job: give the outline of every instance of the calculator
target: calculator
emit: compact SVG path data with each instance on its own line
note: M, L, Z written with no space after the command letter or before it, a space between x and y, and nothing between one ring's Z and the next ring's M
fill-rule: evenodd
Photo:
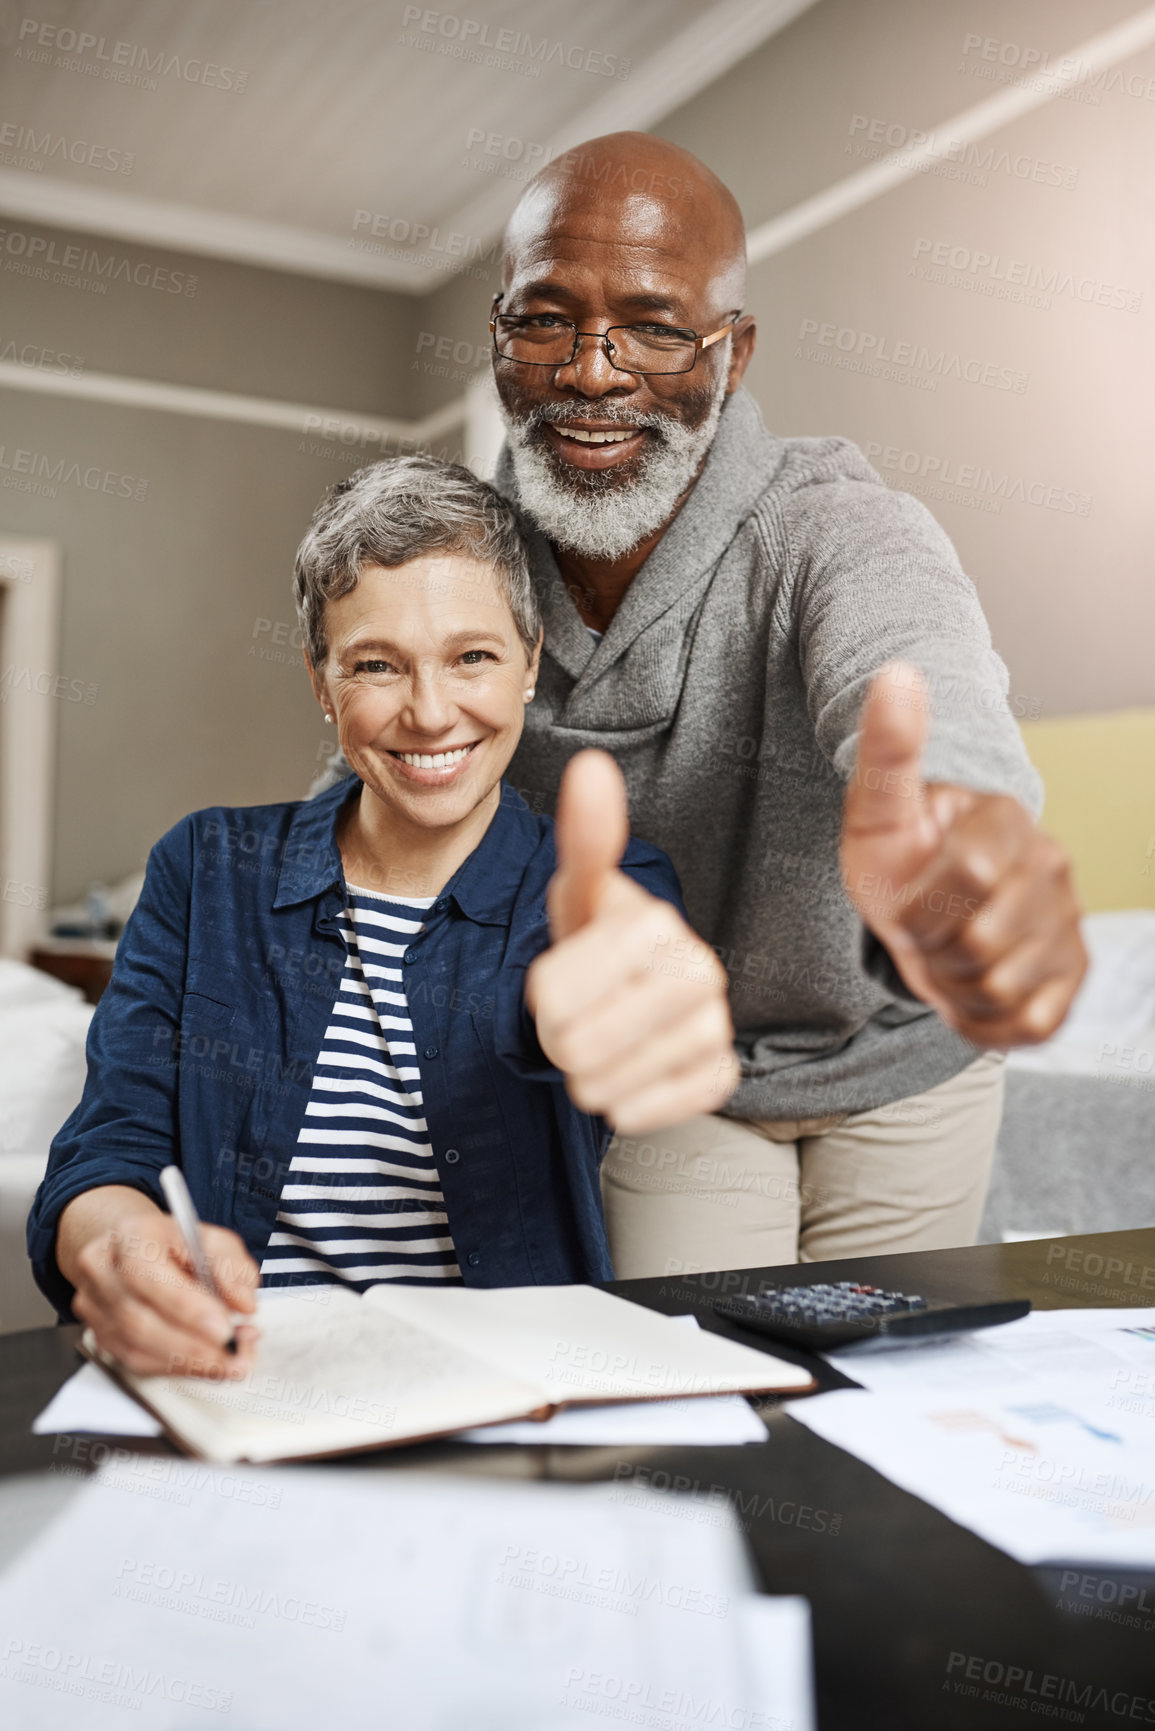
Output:
M713 1311L731 1323L811 1352L823 1352L871 1342L879 1346L921 1341L1016 1320L1031 1311L1029 1299L956 1306L932 1304L926 1297L887 1290L870 1284L843 1281L771 1289L758 1296L749 1295L717 1301Z

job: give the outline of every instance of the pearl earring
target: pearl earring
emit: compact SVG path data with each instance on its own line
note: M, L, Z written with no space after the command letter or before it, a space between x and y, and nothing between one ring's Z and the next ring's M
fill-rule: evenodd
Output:
M325 719L326 723L333 723L333 717L330 713L326 712L325 715Z
M535 687L530 687L524 693L526 701L532 700L535 694Z

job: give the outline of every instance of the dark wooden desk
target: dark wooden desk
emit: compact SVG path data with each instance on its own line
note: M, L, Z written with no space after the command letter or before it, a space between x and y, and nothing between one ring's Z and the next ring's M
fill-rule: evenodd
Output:
M578 1481L611 1479L730 1502L745 1529L766 1591L804 1594L813 1606L820 1731L972 1731L1041 1724L1080 1724L1092 1731L1155 1723L1155 1568L1143 1575L1081 1570L1073 1582L1061 1572L1025 1568L797 1424L786 1401L766 1404L768 1443L734 1448L583 1448L434 1445L350 1459L348 1472L448 1471ZM770 1280L789 1282L856 1278L947 1300L1027 1296L1040 1308L1155 1305L1155 1229L727 1274L617 1283L621 1294L669 1313L697 1312L704 1326L726 1330L711 1313L714 1298ZM29 1435L31 1420L75 1367L74 1329L46 1329L0 1338L0 1474L32 1473L19 1484L26 1502L52 1472L88 1470L106 1453L103 1443ZM971 1662L1033 1674L1035 1691L1046 1673L1086 1686L1101 1705L1055 1710L1052 1702L1017 1688L1003 1701L982 1698L991 1684L972 1684L974 1695L958 1694L952 1685ZM845 1386L845 1379L821 1365L821 1387ZM168 1452L164 1442L135 1442L139 1452Z

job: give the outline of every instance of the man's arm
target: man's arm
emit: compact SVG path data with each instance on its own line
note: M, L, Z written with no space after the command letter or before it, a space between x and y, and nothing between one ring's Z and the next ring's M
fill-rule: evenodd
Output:
M842 847L843 883L865 923L885 945L909 989L978 1046L1007 1047L1046 1039L1061 1022L1084 975L1087 960L1078 931L1079 908L1063 850L1035 827L1043 792L1008 704L1007 670L995 652L977 594L945 532L918 500L885 488L858 453L837 462L860 470L798 491L791 504L788 525L798 590L795 600L800 660L812 722L822 750L849 780Z
M1042 785L1026 751L1010 705L1008 672L994 648L979 597L948 536L920 500L885 487L858 452L838 459L843 468L856 461L862 476L846 474L796 490L787 508L786 531L795 590L792 605L807 706L820 749L846 780L855 766L861 710L871 681L884 665L902 662L919 670L930 693L929 725L923 746L922 779L1015 797L1037 819L1042 807ZM892 708L926 710L926 693L920 688L895 691ZM1020 696L1015 709L1028 707Z

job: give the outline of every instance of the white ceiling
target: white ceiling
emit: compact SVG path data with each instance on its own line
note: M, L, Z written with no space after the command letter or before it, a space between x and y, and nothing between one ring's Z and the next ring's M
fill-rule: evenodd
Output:
M453 248L486 246L498 235L524 180L473 167L480 160L524 174L524 164L466 144L471 129L543 149L546 157L608 130L650 127L808 7L814 0L562 0L451 0L457 10L429 13L437 29L424 32L397 0L0 0L0 164L0 211L7 216L360 283L424 293L458 267ZM474 62L458 53L468 24L470 53L493 54L477 44L481 31L517 33L511 56L522 70ZM364 246L368 225L353 226L357 210L392 222L392 236ZM132 156L130 173L73 159L87 150L106 164ZM412 238L417 224L440 230L437 247ZM96 39L77 48L68 31Z

